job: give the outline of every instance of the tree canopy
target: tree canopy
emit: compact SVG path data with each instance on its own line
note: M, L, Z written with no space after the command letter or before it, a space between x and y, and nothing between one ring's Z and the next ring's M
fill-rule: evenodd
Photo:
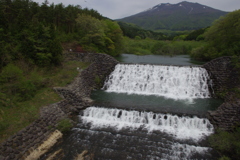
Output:
M82 9L80 5L75 6L71 5L65 6L61 3L56 5L52 3L51 5L47 0L43 3L39 4L30 0L0 0L0 62L1 60L0 69L14 61L21 60L25 60L25 62L32 63L40 67L58 65L61 63L62 55L62 49L61 42L72 41L77 41L80 45L84 45L84 48L88 51L102 52L113 55L119 55L118 46L121 46L121 39L122 33L120 27L114 22L108 20L93 9Z
M240 56L240 10L236 10L236 11L230 13L214 22L214 24L205 32L204 36L209 45L205 46L204 46L193 51L192 56L195 58L206 60L210 60L218 57L225 56Z
M106 53L113 56L117 56L121 51L122 41L123 37L121 29L117 23L107 19L101 20L100 20L89 15L81 14L79 14L76 20L77 24L77 25L80 29L77 36L81 38L80 43L84 48L85 50L89 50L95 52Z

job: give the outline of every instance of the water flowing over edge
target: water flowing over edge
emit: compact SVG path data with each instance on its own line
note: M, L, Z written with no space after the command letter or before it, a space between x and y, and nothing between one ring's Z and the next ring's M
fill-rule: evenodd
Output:
M118 64L107 80L105 82L103 89L109 92L135 94L152 95L163 96L167 98L178 99L183 99L206 98L210 98L209 85L210 80L209 76L207 72L204 68L198 67L183 67L171 66L149 65L127 64Z
M180 117L175 115L167 114L162 114L150 112L129 111L118 109L111 109L95 107L90 107L85 109L82 116L80 117L84 123L91 123L92 128L102 128L113 127L119 130L126 128L136 129L141 128L148 130L148 132L159 131L167 133L173 136L178 139L189 139L197 141L200 140L206 136L208 136L213 133L214 129L212 124L210 123L208 119L201 118L195 117L192 118L188 117Z
M139 142L139 141L144 143L144 146L147 151L143 153L142 153L129 152L127 158L124 159L136 159L135 154L137 154L138 159L142 159L140 158L144 154L147 159L158 159L167 160L192 159L191 157L197 154L209 156L209 151L213 150L212 149L208 147L204 147L186 144L178 143L180 142L162 141L153 141L146 138L134 136L124 135L118 134L114 135L109 132L94 130L75 128L74 131L82 135L86 135L85 139L83 139L75 138L74 141L88 148L89 142L93 138L95 143L104 143L102 142L109 141L107 142L111 144L102 145L104 144L99 145L102 146L97 150L103 155L108 155L116 151L110 147L112 145L113 148L117 148L117 145L121 145L121 141L125 140L134 141L135 143ZM139 146L134 145L132 146L126 146L125 149L132 151L139 151ZM102 139L98 142L98 138ZM105 141L102 141L103 138ZM156 148L153 150L151 149Z

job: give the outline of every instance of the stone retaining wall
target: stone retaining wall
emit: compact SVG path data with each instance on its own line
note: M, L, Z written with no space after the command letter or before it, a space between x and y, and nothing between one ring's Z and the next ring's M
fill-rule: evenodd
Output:
M24 159L29 155L31 151L35 149L43 142L47 139L48 139L49 135L56 130L56 128L57 122L63 118L66 118L66 114L60 109L60 107L64 107L67 105L66 101L61 101L61 102L53 104L49 106L43 107L41 114L39 119L35 121L31 124L25 128L21 130L16 134L9 138L8 140L1 144L0 149L0 159L3 160L17 160Z
M228 94L226 92L237 86L239 86L239 83L238 74L234 68L231 64L231 57L222 57L213 60L203 65L203 66L208 72L213 82L213 88L216 93L224 94ZM229 98L231 97L227 96L223 95L223 98Z
M80 53L72 53L67 55L69 56L67 57L71 57L70 60L77 60L86 62L90 62L91 64L88 68L80 72L79 76L75 78L74 83L73 83L66 87L56 88L55 89L63 98L68 100L72 105L79 105L77 104L72 104L84 101L88 102L92 89L96 89L102 86L104 82L106 77L114 70L116 64L119 62L115 60L115 59L108 55L104 54L100 54Z
M223 98L225 102L220 106L218 108L216 111L211 111L208 116L211 123L215 125L215 127L225 130L231 130L238 125L239 125L240 119L240 104L239 95L236 94L236 89L240 89L240 82L239 78L240 76L237 70L231 64L231 57L222 57L213 60L202 66L206 68L213 82L213 88L216 94L216 96Z
M220 105L216 111L213 111L209 112L209 116L208 117L211 123L216 127L220 129L228 131L232 131L235 127L240 125L239 123L240 121L240 102L238 99L238 101L226 102L221 105L221 107Z
M57 144L57 139L61 137L61 135L57 129L58 122L63 119L68 118L71 114L78 113L79 110L89 106L91 101L90 96L92 90L99 87L103 82L107 76L111 73L115 66L119 62L110 56L104 54L84 53L72 53L67 55L67 59L71 60L82 61L91 63L87 69L80 71L78 76L74 80L71 84L65 87L60 87L54 88L55 91L61 95L65 99L60 102L43 107L40 112L40 118L8 139L4 143L0 144L0 160L11 160L32 159L33 156L36 160L38 156L38 158L47 151L46 147L52 147L56 142ZM55 136L56 140L53 140ZM45 149L43 152L43 148Z

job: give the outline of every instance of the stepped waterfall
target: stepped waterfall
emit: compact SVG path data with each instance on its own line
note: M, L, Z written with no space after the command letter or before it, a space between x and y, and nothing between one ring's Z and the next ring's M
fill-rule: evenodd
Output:
M69 147L66 159L71 159L74 153L80 153L86 150L93 154L95 159L104 160L108 159L121 160L130 160L134 159L143 160L170 160L193 159L213 159L215 152L205 144L205 138L214 132L213 126L207 118L201 118L194 115L179 115L168 113L155 112L142 110L134 110L130 108L121 109L112 107L100 106L92 106L80 112L78 125L74 128L72 133L68 140ZM209 88L211 81L206 70L200 67L148 65L128 64L118 64L115 69L105 82L103 89L105 92L121 94L134 94L147 96L152 95L159 97L164 97L174 101L178 99L203 99L210 98L211 94Z
M94 107L90 107L85 110L82 118L83 122L87 123L91 122L93 127L114 127L119 130L128 127L135 129L142 127L149 132L156 130L168 133L175 136L176 138L183 139L187 139L191 138L192 139L197 140L201 139L204 135L210 135L213 131L213 127L207 119L202 119L195 117L192 118L188 117L180 117L175 115L167 114L157 114L150 112L146 112L130 111L115 109L109 109Z
M155 95L162 96L175 99L209 98L210 94L208 85L209 77L207 72L204 68L196 67L185 67L169 66L149 65L119 64L112 73L106 81L103 88L108 92L127 93L132 94Z

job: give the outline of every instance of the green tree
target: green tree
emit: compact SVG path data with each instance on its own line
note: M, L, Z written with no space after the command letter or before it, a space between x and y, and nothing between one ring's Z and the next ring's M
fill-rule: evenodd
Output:
M228 55L226 56L239 55L240 55L240 40L239 42L240 36L240 10L238 10L233 12L232 12L216 21L213 25L213 26L209 28L209 29L205 34L206 40L210 42L211 44L211 46L215 47L222 56Z
M217 130L217 132L209 137L209 140L211 147L215 148L221 155L224 160L224 157L227 158L226 156L227 156L233 159L239 159L240 153L240 128L236 128L236 130L232 132L223 131L219 130Z
M218 57L225 56L240 56L240 40L239 42L240 36L240 10L236 10L236 11L230 13L216 21L215 22L204 34L205 38L208 43L204 48L198 50L202 52L196 52L196 49L195 51L192 55L193 58L200 57L204 60L210 60Z
M84 47L86 49L90 51L99 52L103 51L103 49L105 45L104 36L105 38L104 27L103 23L99 20L91 16L92 15L79 14L77 20L76 18L77 25L79 29L78 32L78 37L79 35L80 42Z
M114 22L110 20L105 20L103 21L106 27L105 30L106 37L105 38L105 45L106 47L105 52L110 55L115 56L119 55L122 51L123 45L123 34L121 29L117 22Z

